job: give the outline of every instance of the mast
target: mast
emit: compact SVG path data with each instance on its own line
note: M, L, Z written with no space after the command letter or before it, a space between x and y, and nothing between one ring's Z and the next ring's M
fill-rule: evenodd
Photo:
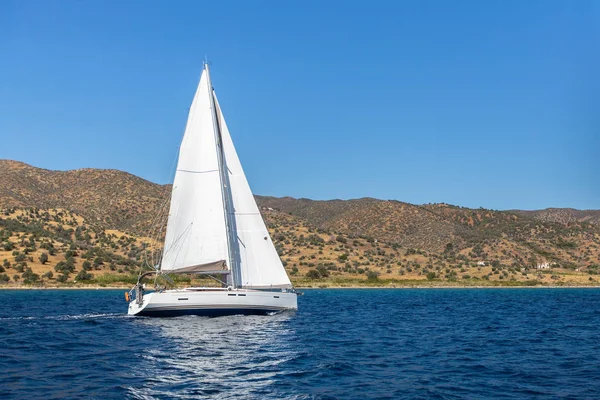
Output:
M233 206L230 185L225 160L222 137L213 94L213 90L208 63L203 64L206 70L211 112L217 150L217 156L219 164L219 172L224 209L224 216L226 228L226 236L228 255L228 265L231 271L227 276L227 284L234 287L241 285L241 277L239 277L239 270L235 251L236 235L235 219L233 216Z

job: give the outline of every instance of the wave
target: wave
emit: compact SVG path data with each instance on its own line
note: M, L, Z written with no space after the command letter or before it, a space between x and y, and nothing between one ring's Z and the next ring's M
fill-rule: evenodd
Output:
M62 315L40 316L20 316L4 317L0 317L0 321L19 320L68 320L91 319L97 319L116 318L127 317L127 314L117 313L88 313L84 314L77 314L73 315L69 314Z

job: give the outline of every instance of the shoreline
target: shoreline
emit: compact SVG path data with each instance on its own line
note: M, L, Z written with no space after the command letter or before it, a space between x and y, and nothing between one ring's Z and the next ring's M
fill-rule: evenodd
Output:
M352 289L396 289L400 290L405 289L587 289L600 289L600 285L573 285L565 286L551 285L527 286L522 285L508 286L494 286L490 285L482 286L470 285L436 286L420 286L405 286L333 286L323 287L301 286L295 287L295 289L302 290ZM62 286L43 287L21 286L1 286L0 290L78 290L130 290L131 286L115 286L111 287L103 286L93 286L71 287Z
M397 286L393 287L387 286L347 286L341 287L335 286L319 288L321 287L296 287L296 289L308 290L313 289L323 290L324 289L572 289L579 289L583 288L600 289L600 285L592 286L591 285L587 286L559 286L555 285L551 286L526 286L522 285L508 286L476 286L471 285L467 286Z

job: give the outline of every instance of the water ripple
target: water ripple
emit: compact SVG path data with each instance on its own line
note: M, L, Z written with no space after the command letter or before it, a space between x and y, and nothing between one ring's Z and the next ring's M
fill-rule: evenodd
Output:
M235 399L335 399L358 398L372 399L555 398L600 398L600 338L597 332L600 321L600 290L309 290L299 300L300 312L265 316L209 318L192 316L164 319L126 317L121 291L0 291L0 336L3 346L0 352L0 398L48 399L73 398L191 399L196 398Z

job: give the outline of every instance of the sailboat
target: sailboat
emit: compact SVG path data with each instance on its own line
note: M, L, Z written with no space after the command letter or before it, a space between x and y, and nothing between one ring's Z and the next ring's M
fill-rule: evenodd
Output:
M297 295L284 268L260 213L238 157L211 81L209 67L206 62L192 103L180 149L171 195L170 207L162 256L159 264L151 271L140 275L137 283L126 296L129 303L128 314L139 316L160 316L197 315L213 316L243 314L267 314L297 309ZM146 293L142 279L151 274L168 276L181 273L207 275L220 282L222 287L190 287L179 289L160 289Z

